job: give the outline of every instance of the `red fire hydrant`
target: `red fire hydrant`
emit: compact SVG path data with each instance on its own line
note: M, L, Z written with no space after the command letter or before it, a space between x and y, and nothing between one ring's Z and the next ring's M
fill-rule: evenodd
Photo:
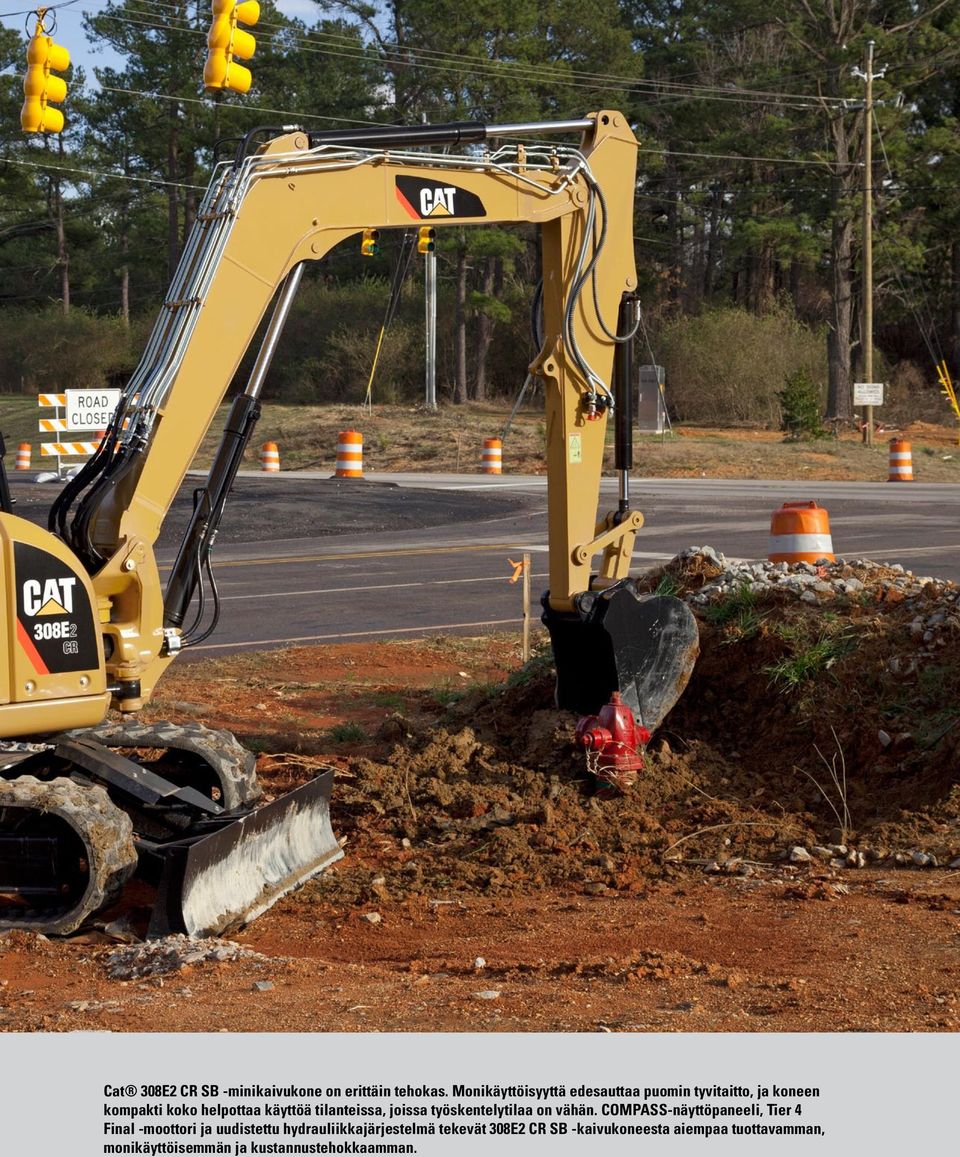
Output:
M597 794L608 798L626 792L633 784L644 765L639 749L650 741L650 732L635 722L632 711L623 701L619 692L613 692L610 702L601 709L598 715L582 717L576 727L576 742L587 752L587 767L597 780Z

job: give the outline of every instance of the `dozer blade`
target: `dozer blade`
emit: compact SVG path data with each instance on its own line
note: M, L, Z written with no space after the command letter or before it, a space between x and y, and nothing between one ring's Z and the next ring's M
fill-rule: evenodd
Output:
M639 596L629 579L604 590L587 592L576 597L576 611L569 613L552 610L545 595L542 619L550 633L557 673L557 707L584 715L596 714L617 690L641 724L652 733L674 705L687 684L699 652L699 636L695 618L686 603L669 596Z
M333 772L325 772L314 780L206 836L163 847L164 868L148 933L151 938L179 932L192 936L212 935L243 925L276 903L280 898L343 856L331 827L329 809Z

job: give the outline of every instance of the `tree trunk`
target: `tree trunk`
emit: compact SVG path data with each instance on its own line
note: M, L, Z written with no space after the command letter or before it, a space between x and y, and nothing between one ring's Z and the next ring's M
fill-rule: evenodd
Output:
M121 318L125 327L129 329L130 322L129 311L129 268L125 263L121 268Z
M952 245L951 258L952 289L951 302L951 348L954 373L960 366L960 240L955 240Z
M851 375L851 358L854 310L852 286L853 274L853 224L840 206L834 219L832 234L832 297L831 322L828 334L828 379L827 418L849 420L853 417Z
M455 357L454 404L461 404L467 401L467 349L466 316L467 284L467 250L465 234L461 229L458 238L455 319Z
M60 274L62 308L64 315L68 315L70 310L69 256L64 226L63 207L59 178L55 182L54 204L57 245L57 257Z
M180 253L178 167L179 151L179 130L178 119L179 105L175 102L171 102L171 117L168 136L167 182L168 281L171 280L178 263Z
M703 296L709 306L714 289L720 242L718 235L723 197L723 191L719 186L712 190L710 213L708 242L704 269Z
M474 395L476 400L485 400L487 392L487 365L489 352L492 344L495 321L488 313L480 312L477 320L476 365ZM481 286L481 293L487 298L494 297L500 260L490 255L485 261Z
M836 168L832 184L831 273L831 317L827 340L828 354L828 389L826 413L827 419L851 420L853 416L851 364L854 313L853 302L853 282L854 210L850 205L854 191L850 174L850 140L842 113L834 117L831 126Z
M128 258L129 254L129 221L128 204L124 203L121 213L119 244L121 258L120 277L121 305L121 318L125 327L129 329L130 319L129 315L130 299L130 282Z

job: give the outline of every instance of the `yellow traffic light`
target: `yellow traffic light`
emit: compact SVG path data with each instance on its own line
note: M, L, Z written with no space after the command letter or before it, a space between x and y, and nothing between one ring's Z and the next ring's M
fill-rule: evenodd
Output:
M21 127L26 132L58 133L63 130L65 121L62 111L49 106L62 102L67 95L67 84L63 78L52 74L68 69L70 62L70 53L66 48L53 42L52 36L46 34L44 22L45 9L37 9L37 23L27 49L27 68L23 83L25 98L21 111Z
M361 246L361 254L364 256L374 256L378 254L380 250L379 242L380 232L378 229L368 228L363 230Z
M418 231L417 251L421 254L429 253L434 251L436 247L435 241L436 235L436 230L431 227L420 227Z
M253 26L259 21L260 7L258 0L212 0L213 21L207 38L208 52L203 74L204 86L209 89L228 89L245 94L252 85L252 72L236 62L234 58L249 60L254 56L256 41L254 36L236 26L242 24Z

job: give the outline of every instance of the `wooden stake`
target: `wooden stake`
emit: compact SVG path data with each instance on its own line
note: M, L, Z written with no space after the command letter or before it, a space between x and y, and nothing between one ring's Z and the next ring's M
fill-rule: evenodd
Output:
M531 556L528 552L522 555L523 569L522 573L523 579L522 595L523 601L522 659L525 664L530 660L530 621L531 599Z

